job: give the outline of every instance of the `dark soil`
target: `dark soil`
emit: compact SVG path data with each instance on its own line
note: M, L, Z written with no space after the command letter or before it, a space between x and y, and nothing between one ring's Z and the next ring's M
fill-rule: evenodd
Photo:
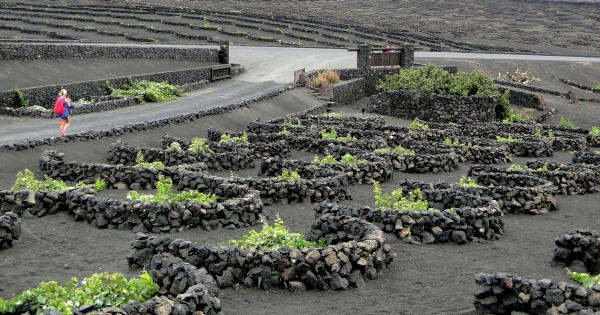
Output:
M528 278L568 281L565 269L550 265L555 238L575 228L599 229L598 194L575 196L556 196L561 210L540 216L506 215L505 222L506 233L500 240L462 245L408 245L390 234L386 236L395 256L391 265L380 278L366 283L363 287L342 292L316 291L291 293L283 289L266 292L252 289L222 290L220 294L224 314L465 314L473 312L473 297L471 291L475 273L510 272ZM598 4L574 4L507 1L503 2L479 1L458 7L461 2L412 1L393 9L387 1L370 1L370 8L362 8L362 1L328 2L263 2L231 1L209 4L217 9L291 16L300 11L304 17L352 25L359 23L369 26L389 26L390 20L379 12L395 12L389 16L402 27L420 28L426 36L468 41L460 31L471 34L473 43L494 42L496 46L526 47L554 53L595 54L598 47L597 32L593 32L598 20ZM44 281L55 280L62 283L75 276L81 279L99 271L120 272L130 277L138 273L127 269L126 257L135 235L129 231L97 229L82 222L75 222L66 212L38 219L26 214L22 219L23 236L13 248L0 252L0 298L9 298ZM481 70L494 77L500 72L513 71L517 68L528 70L542 80L531 84L562 91L574 90L578 96L594 97L599 95L576 90L553 79L553 75L591 86L600 83L598 64L578 63L435 60L439 65L456 64L462 71ZM7 189L14 183L15 174L25 168L37 171L37 159L45 149L56 149L65 152L67 160L86 162L104 162L111 142L116 139L107 138L90 142L67 143L56 147L41 147L28 151L0 153L0 187ZM235 131L242 131L248 122L259 117L264 120L280 116L284 110L275 112L265 105L258 104L247 111L244 117L231 113L217 117L208 117L158 130L124 135L123 140L136 145L157 146L163 133L183 137L203 136L209 126ZM543 95L550 107L558 109L558 115L548 122L556 124L563 113L578 126L598 125L599 103L584 102L578 107L568 104L564 98ZM272 216L279 214L289 229L295 232L307 232L314 217L313 205L292 204L266 207L265 211ZM249 229L207 231L187 230L169 237L219 245L247 233ZM396 173L394 181L381 185L384 191L392 191L402 178L455 182L466 173L469 164L463 164L458 172L419 175ZM373 206L372 186L355 185L349 188L354 199L343 203ZM187 41L165 34L154 34L141 29L129 29L138 36L154 36L162 41ZM70 31L69 34L90 35L89 40L123 40L124 36L111 37L91 32ZM360 115L360 110L368 100L364 99L350 106L339 108L347 115ZM551 160L570 163L571 153L556 151ZM530 12L539 12L539 18L524 21L525 6L533 6ZM386 117L387 124L407 126L410 121ZM123 198L125 191L107 191L100 194L112 198ZM315 154L294 151L291 158L311 159ZM100 3L80 0L65 0L75 10L77 5ZM3 37L30 36L20 32L0 30ZM194 7L207 6L208 2L176 2L180 5ZM539 45L521 45L535 35L540 38ZM236 176L255 176L255 169L236 172ZM587 48L575 39L588 36ZM570 29L571 33L550 31L558 27ZM514 158L514 162L523 165L527 158ZM229 25L231 31L244 30L241 26ZM520 108L535 116L542 113ZM128 19L129 23L154 23ZM0 25L10 25L11 21L0 20ZM499 41L509 35L510 43ZM230 176L229 172L220 172L219 176ZM41 1L23 0L28 4ZM95 19L112 20L110 16ZM106 73L96 73L106 79ZM30 35L36 39L43 35ZM190 29L189 34L199 33Z

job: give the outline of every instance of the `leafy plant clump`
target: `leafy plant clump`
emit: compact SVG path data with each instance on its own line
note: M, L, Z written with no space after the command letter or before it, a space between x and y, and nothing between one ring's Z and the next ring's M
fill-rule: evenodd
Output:
M586 273L583 273L573 272L568 269L567 268L567 272L570 279L572 279L581 284L586 288L591 288L592 286L600 284L600 275L592 276Z
M282 131L281 131L276 134L283 135L289 135L290 133L289 129L288 131L286 127L284 127Z
M478 184L470 177L466 178L463 175L457 184L461 187L477 188L481 188L482 186Z
M242 136L238 137L233 137L229 134L222 134L220 138L220 142L223 143L231 143L229 142L238 143L248 143L248 136L245 131Z
M357 139L358 138L354 137L349 133L344 137L345 136L338 136L337 132L336 132L335 128L332 128L330 132L326 132L326 130L321 130L321 135L322 139L330 140L347 141L356 141Z
M301 176L296 172L295 171L283 170L281 174L277 177L280 180L288 181L293 180L300 180L301 178Z
M214 152L209 146L207 143L209 139L203 138L194 137L191 142L189 146L188 151L195 154L200 153L214 153Z
M105 190L106 188L106 183L104 179L100 178L92 184L91 185L95 190L100 191ZM80 182L77 183L76 187L86 187L90 185L84 183L80 181Z
M140 168L149 168L164 169L165 167L164 163L160 161L153 162L149 163L150 162L145 162L145 158L144 154L140 151L138 151L136 155L136 158L135 163L136 161L135 167Z
M15 87L12 92L13 92L13 96L17 105L23 108L27 108L29 106L29 102L31 102L25 98L23 93L16 87Z
M298 127L302 126L301 121L298 120L294 125L294 122L292 121L287 120L283 122L283 125L286 126L296 126Z
M529 169L528 168L527 166L522 166L518 164L513 164L509 167L507 168L510 170L521 171L525 171Z
M119 273L111 274L106 273L96 274L84 279L80 286L76 277L72 277L70 281L61 286L55 281L43 282L33 289L27 290L9 300L0 299L0 313L23 313L31 311L38 314L44 313L52 309L60 311L62 314L69 315L82 306L91 305L96 309L109 306L116 307L137 302L143 303L155 295L159 288L147 272L143 271L138 278L127 280L124 275Z
M206 195L195 190L185 191L178 193L173 193L172 188L173 184L171 178L166 178L162 175L159 175L159 179L156 185L157 191L155 195L145 194L141 195L136 191L129 191L127 195L127 199L136 201L164 203L165 202L171 203L172 202L217 202L217 196L213 194Z
M520 114L515 114L511 111L510 116L505 119L504 119L501 121L505 124L511 124L514 122L522 122L527 121L532 119L532 117L530 116L524 116Z
M600 92L600 84L594 87L593 88L592 90L595 92Z
M415 119L409 126L410 129L427 130L429 129L429 126L427 124L421 123Z
M340 81L340 77L338 72L334 70L330 69L328 69L318 73L311 81L311 85L315 87L319 87L325 84L329 84L330 83L334 84L339 82Z
M274 250L283 247L298 249L313 247L324 247L324 239L320 240L319 244L305 240L303 235L299 233L290 233L283 224L283 220L277 217L272 226L266 223L265 222L262 229L259 233L253 230L244 236L239 240L230 240L228 244L244 249L255 248L261 250Z
M400 70L399 74L391 76L387 76L385 80L380 80L377 89L382 91L405 90L411 90L428 94L451 95L470 96L474 95L483 96L497 96L496 111L496 120L502 120L510 116L511 112L508 96L509 96L509 90L501 93L491 78L479 71L475 71L470 74L463 73L453 74L432 64L422 67L416 67Z
M561 117L560 121L559 122L559 126L560 126L567 129L574 129L576 128L574 124L569 118Z
M139 81L135 81L128 77L128 82L119 89L113 89L111 95L115 96L134 97L140 102L162 102L176 99L185 95L184 91L181 89L165 82L154 82L145 80Z
M16 180L14 184L10 189L14 191L22 190L41 191L39 190L48 191L61 191L68 190L74 187L67 186L65 182L61 180L56 180L44 175L44 181L40 181L36 179L34 173L28 169L25 169L24 172L18 172Z
M170 143L166 149L168 151L182 151L182 147L180 143L176 141Z
M429 211L429 206L427 201L423 200L422 192L418 188L410 192L408 198L403 196L403 192L401 188L395 190L390 194L383 194L380 187L379 182L375 181L374 182L375 205L382 210L390 209L400 211L408 210L423 211Z
M510 136L507 138L499 136L496 136L496 140L500 142L511 143L519 143L523 142L523 139L521 138L513 138Z
M359 159L353 155L348 153L341 157L341 159L340 162L350 164L359 164L368 163L368 160L364 159Z
M588 134L589 136L596 137L600 137L600 127L596 126L592 126Z

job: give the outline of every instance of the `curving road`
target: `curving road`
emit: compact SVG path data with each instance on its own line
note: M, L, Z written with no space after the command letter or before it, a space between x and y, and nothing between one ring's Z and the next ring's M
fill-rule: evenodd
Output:
M230 62L243 65L247 72L231 79L210 84L207 88L190 93L187 97L169 102L157 104L152 103L114 110L109 112L77 115L74 123L68 131L71 133L93 130L105 130L113 127L163 118L226 105L254 98L293 83L293 71L303 68L307 70L331 68L336 69L356 67L356 53L340 49L325 49L268 47L231 46L230 51ZM7 117L0 117L0 144L18 142L22 140L56 136L58 133L56 120ZM417 52L415 58L458 59L531 60L542 61L574 61L600 62L600 58L524 55L490 54L456 53L440 52L441 53ZM182 47L208 47L186 45Z

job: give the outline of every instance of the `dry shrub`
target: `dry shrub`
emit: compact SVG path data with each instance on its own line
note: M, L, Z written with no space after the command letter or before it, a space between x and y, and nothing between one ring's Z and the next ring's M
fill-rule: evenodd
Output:
M311 85L315 87L319 87L325 84L330 83L335 84L333 83L337 83L341 80L337 71L331 69L327 69L318 73L311 81Z

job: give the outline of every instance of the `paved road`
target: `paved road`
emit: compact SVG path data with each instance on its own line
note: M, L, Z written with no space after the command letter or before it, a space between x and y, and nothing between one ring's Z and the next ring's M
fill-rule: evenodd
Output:
M246 69L246 73L227 80L211 84L206 88L189 94L189 96L178 100L157 104L152 103L120 109L108 112L89 114L75 116L73 124L68 131L72 133L90 130L104 130L119 126L167 117L230 104L259 96L293 82L293 71L303 68L308 70L331 68L336 69L356 67L356 53L340 49L324 49L232 46L230 53L230 62L242 64ZM5 117L0 117L0 144L16 142L26 139L35 139L59 135L57 120ZM560 61L579 61L600 62L600 58L534 56L493 54L463 54L443 53L417 53L416 58L457 59L498 59ZM193 47L188 44L181 47Z

